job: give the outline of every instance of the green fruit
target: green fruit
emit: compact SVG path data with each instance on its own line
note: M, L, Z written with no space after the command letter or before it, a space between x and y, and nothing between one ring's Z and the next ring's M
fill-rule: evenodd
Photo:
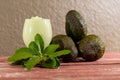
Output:
M79 42L78 47L79 45L79 49L81 53L80 53L83 58L87 61L94 61L100 59L103 55L105 50L105 46L101 39L97 36L95 35L89 35L87 36L80 41Z
M66 16L66 25L65 30L66 28L66 34L69 36L76 42L80 41L81 39L87 35L87 27L85 21L81 15L76 11L74 10L72 10L68 12Z
M59 44L59 49L58 47L57 51L67 49L71 51L71 53L70 54L61 56L60 59L61 59L65 62L67 62L72 61L76 59L78 53L77 48L76 48L74 43L72 39L69 37L65 35L58 35L54 37L53 36L52 43L53 44Z

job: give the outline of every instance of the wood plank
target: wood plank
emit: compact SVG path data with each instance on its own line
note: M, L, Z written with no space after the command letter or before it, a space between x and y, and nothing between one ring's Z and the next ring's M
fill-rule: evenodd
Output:
M33 70L28 71L20 66L13 66L5 60L9 57L0 57L0 80L19 80L23 79L24 80L29 79L29 80L33 79L40 80L68 80L66 79L71 80L102 80L100 79L107 80L119 80L120 78L120 53L105 53L105 54L102 58L97 61L91 62L76 62L66 63L62 63L60 68L58 69L51 69L41 68L37 67L32 69Z

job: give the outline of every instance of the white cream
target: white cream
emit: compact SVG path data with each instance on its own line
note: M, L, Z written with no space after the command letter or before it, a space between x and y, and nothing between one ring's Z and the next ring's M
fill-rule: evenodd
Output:
M45 47L46 47L50 44L52 37L52 31L51 24L49 19L45 19L38 17L33 17L30 19L26 19L24 24L23 33L23 40L26 46L28 46L30 42L34 40L34 37L37 33L41 35L44 41Z

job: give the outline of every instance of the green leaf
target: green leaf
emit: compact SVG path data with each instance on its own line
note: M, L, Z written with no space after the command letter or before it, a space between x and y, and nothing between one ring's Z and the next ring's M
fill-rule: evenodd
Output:
M18 65L24 65L22 64L30 58L19 60L13 63L13 64Z
M44 51L45 55L46 54L54 53L59 46L59 45L56 44L52 44L48 46Z
M24 66L29 70L38 64L42 59L41 57L37 56L33 56L26 62L25 62Z
M38 55L39 53L39 49L37 45L33 40L29 45L29 48L33 50L35 53L35 55Z
M60 50L62 51L58 51L54 53L49 54L49 56L54 57L60 57L60 56L69 54L71 51L69 50Z
M60 66L60 62L58 58L54 58L56 59L56 66L54 67L58 68Z
M21 48L17 50L16 50L15 54L12 56L8 58L9 63L10 62L14 62L24 59L26 59L33 56L34 53L35 55L34 51L28 48Z
M54 58L50 57L49 59L41 64L41 67L48 68L58 68L60 65L60 63L58 59L56 58Z
M39 49L42 53L44 49L44 43L43 39L40 34L36 34L35 39L35 41L39 47Z

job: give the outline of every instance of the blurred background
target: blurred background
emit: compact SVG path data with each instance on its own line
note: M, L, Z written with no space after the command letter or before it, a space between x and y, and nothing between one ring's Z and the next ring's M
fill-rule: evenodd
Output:
M64 31L65 25L65 16L68 11L73 9L78 11L84 18L88 26L88 34L95 34L100 36L104 42L106 47L106 52L120 52L120 28L120 0L0 0L0 56L13 54L15 50L21 47L23 47L25 46L22 39L22 33L24 22L26 18L30 18L33 16L37 16L50 19L51 21L53 32L53 36L57 35L58 34L65 34L65 29Z

